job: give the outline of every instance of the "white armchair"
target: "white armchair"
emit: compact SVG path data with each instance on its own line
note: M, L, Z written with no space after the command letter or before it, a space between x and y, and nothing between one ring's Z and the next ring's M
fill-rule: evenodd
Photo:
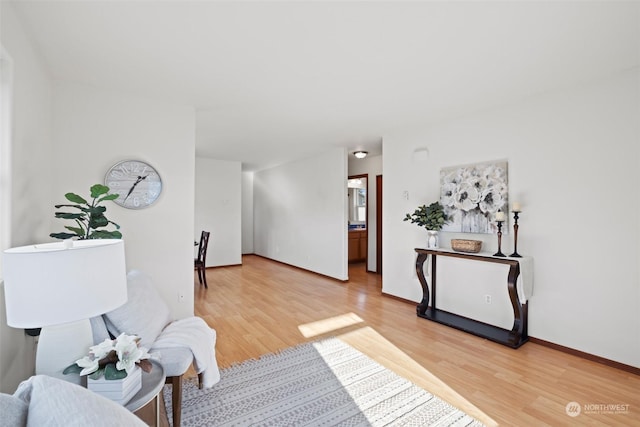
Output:
M207 326L202 318L194 317L172 321L169 308L157 292L150 277L139 271L132 271L127 275L128 301L124 305L100 317L92 319L95 343L101 342L110 335L116 336L123 332L139 336L141 340L140 345L147 348L163 367L167 376L166 383L172 384L172 400L173 426L180 426L182 391L182 377L193 363L201 387L210 387L220 380L220 376L215 356L216 331Z

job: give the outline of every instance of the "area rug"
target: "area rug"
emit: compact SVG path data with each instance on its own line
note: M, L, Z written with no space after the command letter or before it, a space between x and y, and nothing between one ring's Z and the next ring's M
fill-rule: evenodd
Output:
M479 422L468 415L394 373L338 339L330 338L323 340L304 344L221 370L221 381L211 389L199 390L195 378L183 382L182 426L296 426L482 426ZM164 399L170 424L172 419L171 406L171 385L164 387Z

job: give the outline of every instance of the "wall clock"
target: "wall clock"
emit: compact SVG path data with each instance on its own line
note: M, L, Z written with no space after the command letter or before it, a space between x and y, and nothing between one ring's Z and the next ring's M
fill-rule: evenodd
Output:
M105 183L110 189L111 194L119 194L118 198L114 200L115 203L126 208L133 209L143 209L153 204L159 198L162 188L162 182L157 170L146 162L135 160L124 160L112 166L107 173L105 177Z

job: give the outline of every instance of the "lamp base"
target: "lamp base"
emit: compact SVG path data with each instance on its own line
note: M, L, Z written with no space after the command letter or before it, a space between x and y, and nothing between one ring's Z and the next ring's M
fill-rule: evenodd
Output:
M35 374L42 374L58 378L73 383L80 384L82 379L79 375L64 375L62 371L77 360L87 355L89 347L93 345L93 338L92 331L89 319L53 326L43 327L39 337L36 356L36 363Z

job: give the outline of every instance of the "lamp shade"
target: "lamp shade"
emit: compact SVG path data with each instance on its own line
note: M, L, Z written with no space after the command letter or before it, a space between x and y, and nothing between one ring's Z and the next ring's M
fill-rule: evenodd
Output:
M3 264L7 325L18 328L36 328L66 323L89 318L106 313L124 304L127 299L126 273L124 241L115 239L96 239L42 244L12 248L3 252Z

